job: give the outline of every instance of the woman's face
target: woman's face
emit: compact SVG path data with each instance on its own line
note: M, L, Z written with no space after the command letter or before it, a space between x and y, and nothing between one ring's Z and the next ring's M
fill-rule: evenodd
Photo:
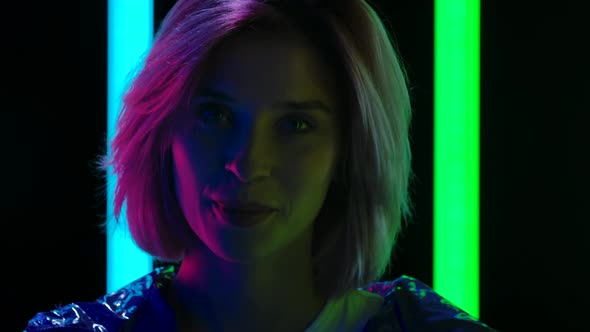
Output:
M188 111L181 116L183 129L176 132L172 144L173 168L176 194L182 210L192 230L211 251L228 261L245 262L269 255L310 231L326 196L339 159L341 97L338 93L333 73L310 45L296 33L276 33L247 30L227 40L211 54ZM249 213L233 213L222 208L222 201L228 206L252 201L273 207L277 210L264 216L254 216Z

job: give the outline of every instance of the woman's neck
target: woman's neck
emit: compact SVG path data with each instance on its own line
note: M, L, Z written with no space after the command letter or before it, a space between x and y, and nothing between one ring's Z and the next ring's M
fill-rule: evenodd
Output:
M278 253L259 262L240 264L229 262L217 256L204 246L195 249L185 255L177 275L171 284L166 296L176 312L179 325L183 329L215 331L302 331L313 322L327 302L327 297L319 293L314 286L310 239L304 238Z

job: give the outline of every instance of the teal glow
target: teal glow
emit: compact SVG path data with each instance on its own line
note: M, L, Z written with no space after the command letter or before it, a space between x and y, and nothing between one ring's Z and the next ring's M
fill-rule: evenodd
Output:
M128 75L134 68L137 62L151 44L153 33L153 0L108 0L108 35L107 103L107 138L110 142L115 133L116 121L121 104L121 96L128 81ZM107 213L109 225L107 229L107 292L112 292L124 286L128 283L152 271L152 258L141 250L132 242L126 227L115 227L114 220L113 198L116 179L109 169L107 180ZM125 209L122 210L121 217L122 225L126 225Z
M480 0L436 0L435 4L434 109L434 171L433 286L436 291L475 317L479 316L479 131L480 75Z

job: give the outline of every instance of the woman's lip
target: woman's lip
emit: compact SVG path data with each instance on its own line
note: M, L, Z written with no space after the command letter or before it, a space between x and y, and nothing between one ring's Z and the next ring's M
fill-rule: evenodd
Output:
M230 207L232 208L226 207L225 207L221 204L217 202L215 202L218 208L226 212L234 214L256 214L267 213L275 211L276 210L271 208L253 207L238 208Z
M270 211L277 211L272 207L255 203L249 204L243 204L235 203L231 204L214 200L213 202L218 205L225 210L233 212L240 212L248 213L252 212L254 213Z
M224 208L223 206L216 202L214 202L213 207L216 215L222 220L230 224L242 227L247 227L255 225L265 220L276 212L278 210L272 209L259 209L255 210L235 209Z

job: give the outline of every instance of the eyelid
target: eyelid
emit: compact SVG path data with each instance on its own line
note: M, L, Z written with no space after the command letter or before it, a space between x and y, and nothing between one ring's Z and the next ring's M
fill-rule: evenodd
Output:
M310 131L316 128L316 123L312 116L311 116L304 111L291 111L283 116L282 119L289 119L293 118L306 122L308 129L297 131L303 133ZM218 111L228 115L230 119L234 117L230 107L216 102L204 102L199 104L198 109L199 115L207 110L202 109L208 106L212 106L213 111Z
M212 107L216 109L225 111L231 113L232 115L236 113L232 111L232 107L228 106L223 103L212 101L199 102L196 108L200 110L205 107ZM285 114L281 114L285 117L299 116L310 122L314 122L313 115L311 115L312 111L298 110L291 110L284 112L279 113L287 113Z

